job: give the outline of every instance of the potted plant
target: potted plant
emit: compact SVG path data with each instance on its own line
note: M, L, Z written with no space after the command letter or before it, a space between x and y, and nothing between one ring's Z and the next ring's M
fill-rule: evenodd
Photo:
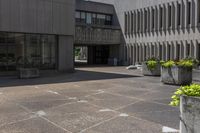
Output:
M160 76L161 74L161 67L160 60L159 60L155 58L149 58L151 59L147 59L147 61L143 62L142 67L142 69L143 75L148 76Z
M177 89L177 90L172 97L172 101L169 105L176 106L180 105L180 133L199 133L200 129L200 84L194 84L187 86L183 86Z
M191 57L187 57L186 59L185 57L185 60L189 60L193 62L193 67L194 69L198 69L199 65L199 60L195 58Z
M182 59L184 60L176 61L171 61L173 60L167 61L162 63L161 72L161 80L162 82L167 84L182 85L187 85L192 83L192 74L193 62L190 60Z
M29 58L25 57L25 58L23 57L19 57L17 60L17 68L19 72L19 78L21 79L36 78L40 76L40 73L38 68L34 67L33 68L33 64Z

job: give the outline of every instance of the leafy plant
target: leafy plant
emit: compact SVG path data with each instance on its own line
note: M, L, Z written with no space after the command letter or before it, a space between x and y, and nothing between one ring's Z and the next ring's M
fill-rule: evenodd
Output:
M166 68L169 68L173 66L184 67L185 68L192 69L195 64L198 60L191 59L187 58L181 60L180 61L176 60L171 60L164 62L161 63L162 66Z
M177 89L177 90L171 98L172 98L172 100L170 104L172 106L178 106L180 103L180 96L187 95L185 96L200 97L200 84L194 84L187 86L183 86Z
M194 64L192 60L179 60L181 61L177 62L177 65L181 67L190 68L192 69Z
M161 65L166 68L169 68L176 65L175 61L170 60L165 62L164 63L163 61Z
M154 70L159 63L160 63L159 59L152 57L153 58L149 58L146 62L146 66L147 64L148 69L153 70Z
M195 58L191 57L187 57L183 60L188 60L193 62L194 65L199 65L199 60Z

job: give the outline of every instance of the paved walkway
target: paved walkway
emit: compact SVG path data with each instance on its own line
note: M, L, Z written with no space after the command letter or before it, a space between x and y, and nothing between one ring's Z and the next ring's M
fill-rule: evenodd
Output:
M14 78L0 78L0 133L80 133L157 133L161 133L164 126L176 129L178 129L179 123L179 108L169 106L170 98L177 86L163 85L160 81L159 77L143 77L140 71L136 70L127 70L123 67L86 67L84 68L78 68L76 73L68 74L63 74L49 75L50 77L44 77L37 79L25 80L21 80Z

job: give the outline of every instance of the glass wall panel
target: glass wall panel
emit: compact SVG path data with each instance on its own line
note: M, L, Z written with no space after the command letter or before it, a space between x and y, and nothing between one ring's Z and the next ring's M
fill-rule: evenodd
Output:
M56 36L54 35L47 35L31 34L27 34L7 33L2 33L4 32L0 33L0 71L11 71L16 70L21 67L34 67L42 69L55 69L56 65L56 59L57 43Z
M86 13L85 12L81 12L81 22L84 23L86 22Z
M87 13L86 23L89 24L93 23L92 22L92 14L91 13Z
M97 14L97 24L101 25L105 25L105 18L106 16L102 14Z
M56 44L55 46L56 42L55 44L56 41L54 36L48 35L44 35L42 36L41 37L41 48L42 52L41 59L41 68L44 69L51 68L55 68L56 59L55 55L56 56L55 52L56 50Z
M76 11L76 17L75 15L76 21L77 22L81 22L81 20L80 16L81 16L79 11Z
M7 62L7 52L6 37L7 37L5 33L0 33L0 70L6 70Z
M28 34L26 34L25 37L26 44L25 49L25 65L30 65L34 67L36 67L40 68L41 59L41 55L40 40L40 35ZM30 66L26 66L28 67Z
M94 12L92 15L92 24L96 24L96 14Z

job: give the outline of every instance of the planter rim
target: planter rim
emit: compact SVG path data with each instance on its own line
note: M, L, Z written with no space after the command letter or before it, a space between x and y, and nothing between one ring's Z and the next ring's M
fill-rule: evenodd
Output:
M199 97L197 96L192 96L182 95L179 97L185 97L197 99L200 99L200 95Z
M183 67L175 65L171 67L165 67L161 65L162 68L167 68L165 69L170 68L178 68L189 69L189 67L187 68L188 67ZM191 67L191 69L192 69L192 68Z

